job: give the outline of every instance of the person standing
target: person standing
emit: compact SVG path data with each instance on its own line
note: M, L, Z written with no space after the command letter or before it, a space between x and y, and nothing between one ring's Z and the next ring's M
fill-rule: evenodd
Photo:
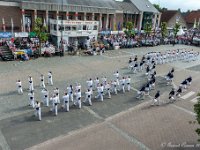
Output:
M127 88L128 92L129 92L131 88L130 83L131 83L131 79L129 75L126 79L126 82L125 80Z
M48 84L52 86L53 84L53 79L52 72L50 70L48 73Z
M97 99L100 97L100 99L103 103L103 94L104 88L103 84L102 84L98 86L97 89L98 95L94 97Z
M36 101L35 108L35 116L38 117L39 121L41 121L41 109L40 102L38 101Z
M71 101L72 103L73 101L73 86L71 84L68 88L67 86L67 90L68 92L69 98Z
M49 106L49 91L48 93L47 89L44 88L41 92L42 94L43 104L45 104L48 108Z
M44 75L41 75L40 78L41 84L40 82L40 87L44 89L45 87L44 79Z
M23 92L21 80L19 80L16 82L18 94L23 94Z
M30 75L28 79L29 83L29 91L34 91L33 80L33 79Z
M111 99L111 92L110 94L111 87L110 83L106 83L105 88L107 95L108 93L108 98Z
M69 94L67 93L65 93L63 97L63 107L67 113L68 111L69 113Z
M35 108L35 102L34 97L34 93L35 92L31 91L28 93L29 99L29 106L33 106L31 107Z
M81 91L82 90L78 89L75 94L76 98L76 101L74 103L75 107L78 103L78 108L81 109Z
M90 106L92 106L91 96L92 94L90 89L88 89L85 93L85 99L84 103L88 101Z

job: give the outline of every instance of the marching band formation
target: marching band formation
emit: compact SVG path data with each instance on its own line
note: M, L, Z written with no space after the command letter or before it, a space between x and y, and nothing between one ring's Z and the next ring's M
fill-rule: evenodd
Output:
M102 102L103 102L105 97L111 99L111 94L116 94L120 91L124 93L131 90L131 76L121 76L118 70L114 73L111 81L108 81L106 76L103 76L100 80L98 76L95 79L89 78L86 82L85 86L87 87L87 91L82 92L82 87L80 83L76 83L76 85L69 85L62 96L60 96L59 88L55 87L53 91L48 91L45 84L45 76L43 75L39 76L40 81L41 93L41 103L39 100L35 100L33 78L30 76L28 77L29 89L28 97L29 101L29 105L35 110L34 113L40 121L42 119L41 114L41 110L42 106L50 107L50 111L53 112L57 117L58 113L58 108L60 105L62 109L68 112L70 108L70 102L72 102L75 107L82 108L82 102L92 106L92 99L94 98ZM197 60L198 53L197 53L192 50L171 50L163 53L159 52L150 52L143 56L139 62L137 55L133 58L129 58L128 67L133 73L143 72L141 71L145 70L145 75L147 79L147 83L141 87L141 89L137 90L137 99L144 99L146 95L149 96L150 91L155 89L156 85L156 65L161 64L169 63L175 61L183 61L188 62ZM182 92L188 88L191 84L192 80L192 76L190 76L182 81L177 89L173 88L169 93L169 102L173 102L180 97ZM173 67L165 76L166 81L166 85L173 85L174 71L175 71ZM157 91L152 101L152 105L160 105L160 91ZM53 75L50 70L47 75L47 82L49 86L53 86ZM18 94L23 94L22 82L19 80L16 82Z

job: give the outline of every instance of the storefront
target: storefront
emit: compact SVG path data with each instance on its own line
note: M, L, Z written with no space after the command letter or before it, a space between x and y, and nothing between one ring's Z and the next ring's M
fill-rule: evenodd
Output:
M75 21L59 20L55 20L51 19L50 22L50 33L52 37L53 43L58 46L59 46L62 38L63 43L75 45L78 43L84 43L87 41L88 37L97 39L98 33L99 22L97 21Z

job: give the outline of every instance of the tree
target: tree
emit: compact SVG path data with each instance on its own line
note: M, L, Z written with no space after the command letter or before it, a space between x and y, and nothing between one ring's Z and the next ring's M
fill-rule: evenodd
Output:
M178 23L176 23L173 29L174 37L175 39L180 28L180 24Z
M165 22L161 22L161 31L162 39L164 39L167 35L167 23Z
M199 125L200 123L200 98L197 98L198 101L197 104L194 105L194 111L196 114L196 119ZM196 132L200 137L200 128L198 128L197 127ZM197 96L200 97L200 93L198 93Z
M44 26L44 25L41 18L36 18L34 27L33 31L35 32L37 37L38 37L39 41L39 55L41 55L41 46L42 42L46 42L48 39L47 26Z
M124 31L125 33L128 37L136 35L135 34L135 33L133 29L134 27L134 23L132 22L127 22L126 25L126 30Z
M146 36L149 36L152 30L152 27L150 23L148 21L145 25L144 32L145 30Z
M162 9L159 4L153 4L153 5L160 13L162 10Z

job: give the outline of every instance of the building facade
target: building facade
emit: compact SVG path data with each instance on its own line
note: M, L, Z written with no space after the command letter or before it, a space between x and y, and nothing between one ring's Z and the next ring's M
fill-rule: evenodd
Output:
M14 31L18 32L23 31L27 32L29 27L32 30L34 26L34 20L39 17L49 26L49 19L66 20L71 20L94 21L99 21L99 31L110 30L121 30L126 23L130 21L134 23L134 27L138 29L139 31L142 30L147 22L152 24L153 29L159 26L160 18L161 15L148 0L125 0L121 1L113 0L34 0L30 1L26 0L4 0L0 2L0 18L5 21L6 31L10 31L13 25L14 27ZM3 20L1 25L3 26ZM1 30L3 30L2 26Z
M185 19L179 11L175 10L168 10L163 12L162 13L161 22L165 22L167 23L167 27L170 29L174 29L173 28L177 22L178 23L182 26L183 29L187 29L187 25Z

